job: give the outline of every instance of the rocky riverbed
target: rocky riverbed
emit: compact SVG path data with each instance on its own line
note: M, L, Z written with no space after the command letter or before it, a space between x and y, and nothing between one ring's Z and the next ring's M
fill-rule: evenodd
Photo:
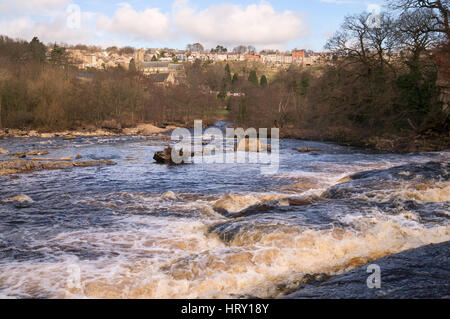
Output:
M0 141L0 148L9 151L0 155L0 164L5 174L0 176L0 297L25 298L179 298L282 297L293 292L303 292L301 288L315 280L322 282L379 261L388 297L408 296L407 289L401 295L389 294L390 289L403 289L404 278L413 273L385 265L378 259L433 244L450 241L450 198L449 169L450 153L446 151L408 154L379 154L368 150L325 143L286 139L280 141L279 170L269 175L260 173L262 164L206 162L183 165L157 164L153 156L168 147L167 139L151 136L100 136L6 138ZM431 278L437 267L449 268L445 260L438 264L424 261L420 278ZM226 141L221 147L234 152L236 147ZM430 296L412 291L410 296ZM217 155L204 152L204 156L212 159ZM435 250L423 250L432 258ZM361 297L371 296L375 292L367 291ZM447 296L438 289L437 297ZM14 157L21 152L24 158Z
M316 276L316 278L310 278L311 282L290 294L286 298L295 299L407 299L425 298L450 299L450 241L441 244L429 245L379 259L371 262L371 264L380 267L380 287L368 288L367 279L371 273L366 265L346 273L331 278L327 276Z

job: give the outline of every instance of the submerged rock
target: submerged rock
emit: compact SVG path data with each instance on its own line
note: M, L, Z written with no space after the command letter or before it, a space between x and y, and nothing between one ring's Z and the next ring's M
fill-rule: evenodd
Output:
M381 271L381 289L368 289L367 282L368 278L373 272L367 273L368 265L363 266L349 272L333 277L329 280L313 282L288 295L288 299L366 299L381 298L385 299L450 298L450 241L445 243L430 245L382 258L369 263L379 266Z
M89 160L91 161L73 162L73 166L76 167L93 167L105 165L110 166L118 164L113 161L109 160Z
M15 153L11 154L11 156L19 158L24 158L28 155L24 152L17 152L19 153Z
M49 151L47 150L34 150L27 152L26 155L29 156L40 156L49 154Z
M4 161L0 162L0 175L5 175L16 174L33 171L42 169L42 165L39 162L22 160L12 160L10 161Z
M242 152L266 152L266 151L270 152L272 150L271 149L270 145L263 143L258 139L242 139L235 148L235 151Z
M72 167L74 165L70 162L66 161L54 161L52 162L45 162L41 163L42 167L42 169L51 170L64 169Z
M289 206L299 207L300 206L305 206L313 204L315 202L310 198L304 198L306 199L300 198L289 198L287 199Z
M324 198L331 199L349 199L360 198L364 195L369 199L373 201L386 201L395 196L405 199L418 200L425 202L437 202L448 201L450 192L450 164L445 162L440 163L432 162L421 164L408 164L387 169L374 170L357 173L339 181L340 184L335 185L329 188L323 195Z
M250 195L226 194L223 198L216 201L213 206L214 211L226 217L238 217L255 214L261 212L270 211L274 207L289 205L290 201L283 195L271 194L255 196L257 195ZM286 202L287 205L283 205L282 201Z
M110 160L96 160L77 162L73 162L68 158L64 158L62 159L42 159L26 160L22 160L0 161L0 175L10 175L23 173L44 170L48 170L65 169L75 167L93 167L105 165L116 165L116 163Z
M250 195L246 195L226 194L224 198L217 201L214 203L213 208L216 212L230 214L235 214L240 212L251 206L261 203L261 202L257 197Z
M28 196L23 194L21 194L3 200L0 202L5 203L21 203L19 204L27 203L31 203L35 202Z
M169 191L167 192L161 195L163 196L160 197L171 200L176 200L177 198L175 193L171 191Z
M298 152L302 153L306 153L315 152L311 155L318 155L318 153L316 153L322 151L321 149L317 148L305 148L307 147L299 149L298 148Z

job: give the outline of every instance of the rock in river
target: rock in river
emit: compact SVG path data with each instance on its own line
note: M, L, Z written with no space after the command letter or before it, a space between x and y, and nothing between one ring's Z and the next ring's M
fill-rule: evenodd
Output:
M316 153L322 151L321 149L315 148L309 148L305 147L305 148L298 149L298 152L302 153L306 153L315 152L311 155L318 155L318 153Z
M382 258L369 263L380 267L381 284L379 289L375 288L369 289L367 284L368 278L373 272L368 273L368 265L359 268L324 281L314 281L301 288L287 297L293 299L302 299L306 298L317 299L366 299L381 298L385 299L450 298L450 241L439 244L429 245Z
M260 142L259 139L242 139L235 148L235 151L242 152L263 152L268 151L269 153L271 149L270 145Z
M40 156L49 154L49 151L47 150L32 150L28 152L25 154L28 156Z
M73 162L73 166L76 167L93 167L105 165L109 166L116 165L116 163L110 160L93 160L89 161L85 161L77 162Z
M33 201L29 196L22 194L12 197L8 198L1 201L3 203L18 203L22 204L27 203L33 203Z
M4 149L0 148L0 155L9 153L9 151Z
M19 158L25 158L27 156L25 152L17 152L19 153L15 153L11 154L11 156Z
M170 147L168 147L162 151L158 152L155 153L153 159L159 164L181 164L179 163L175 163L172 159L172 148ZM183 152L184 151L180 150L180 156L183 156ZM194 154L190 154L191 158L193 155Z

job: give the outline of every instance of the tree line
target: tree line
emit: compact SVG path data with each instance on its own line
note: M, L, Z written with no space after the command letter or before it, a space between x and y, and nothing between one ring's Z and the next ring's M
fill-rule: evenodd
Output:
M376 25L371 24L369 12L347 16L340 28L327 42L326 48L333 58L330 64L314 68L302 68L293 66L288 70L279 71L265 86L249 87L244 98L230 98L230 119L238 124L250 127L279 127L284 131L302 138L317 138L343 141L387 134L403 135L432 134L441 134L448 137L449 127L449 109L442 103L441 90L437 83L438 78L449 83L450 57L449 50L448 1L436 1L404 0L389 2L386 10L376 17Z
M80 71L70 65L64 48L55 45L49 50L36 38L29 42L0 37L0 127L52 130L90 126L98 127L112 119L121 127L131 126L139 122L151 122L158 125L175 122L182 125L192 125L193 119L201 119L210 123L224 115L238 127L279 127L284 135L306 138L338 140L361 139L385 134L414 135L430 132L445 135L449 130L449 111L443 103L438 82L449 82L450 58L448 16L448 1L401 0L389 2L386 10L377 17L375 26L371 21L369 13L347 16L339 30L327 41L326 48L333 57L330 63L313 67L293 66L268 75L263 66L252 62L214 63L199 60L184 64L185 74L176 86L157 86L137 71L135 66L127 70L119 68L81 71L91 75L87 78L80 75ZM201 51L202 45L197 43L188 48ZM248 46L235 51L249 51ZM116 52L116 48L110 48L110 52Z

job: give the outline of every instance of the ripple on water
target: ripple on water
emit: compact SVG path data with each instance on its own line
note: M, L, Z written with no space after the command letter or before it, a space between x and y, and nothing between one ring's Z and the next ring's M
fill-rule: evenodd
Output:
M275 297L316 276L331 276L359 266L378 258L408 249L450 240L449 215L448 153L405 155L389 155L371 154L330 144L282 141L280 174L270 177L260 176L258 167L220 164L171 167L152 165L152 154L165 146L166 142L136 138L80 138L75 141L49 140L54 155L71 156L79 154L86 158L113 159L119 163L116 167L48 172L24 175L19 180L1 179L5 186L0 189L0 200L24 193L35 200L30 207L17 208L9 202L0 205L0 297L71 298L85 297L94 298L227 298L235 296ZM308 156L290 150L295 147L318 147L324 151L318 156ZM0 141L0 147L20 150L23 146L16 141ZM71 280L75 268L80 272L79 286ZM444 164L425 164L431 160L440 161ZM32 143L45 142L36 138Z

